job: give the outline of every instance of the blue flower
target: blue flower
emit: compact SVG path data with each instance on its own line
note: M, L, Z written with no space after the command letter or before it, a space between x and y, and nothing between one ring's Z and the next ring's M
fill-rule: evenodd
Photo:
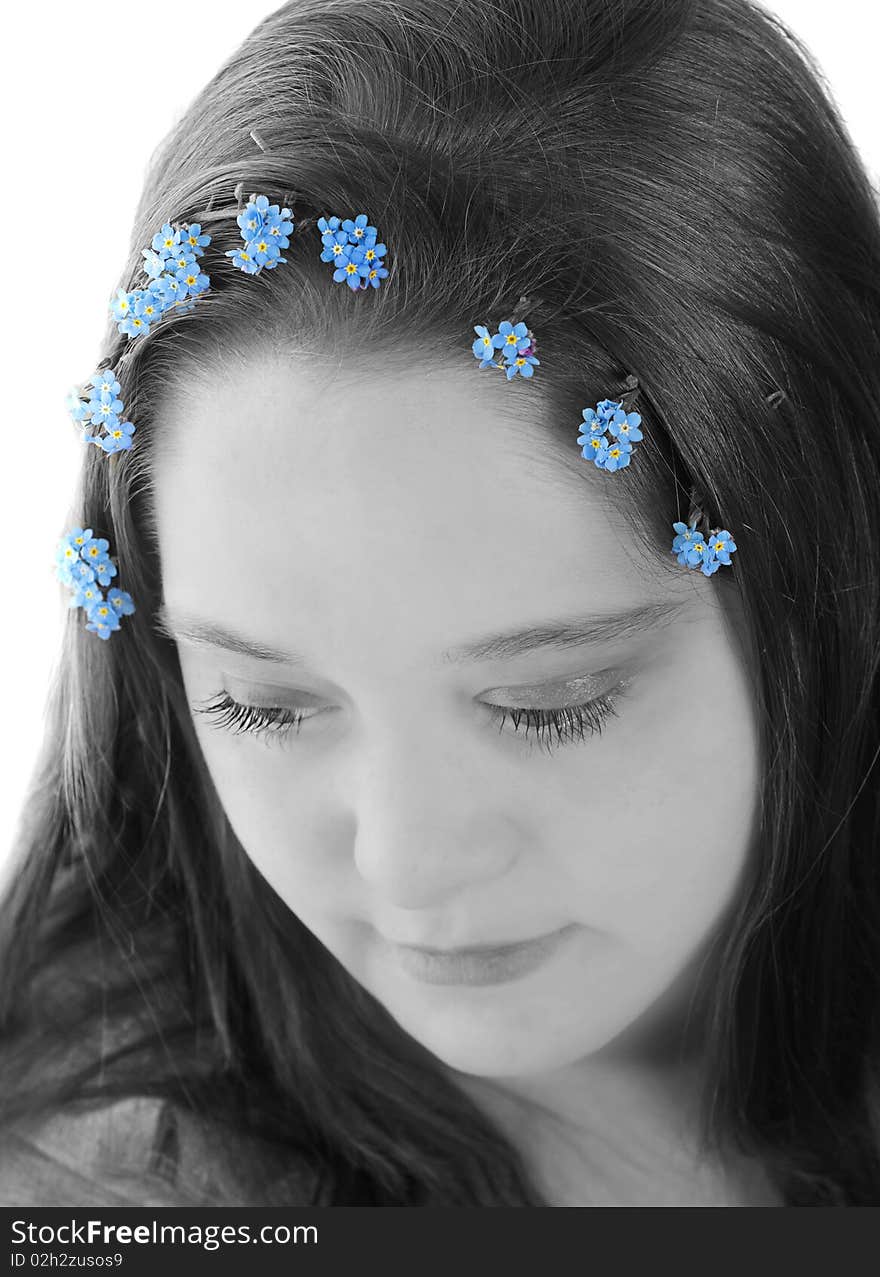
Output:
M259 273L260 268L253 260L247 251L246 246L234 250L228 251L224 255L233 259L233 265L248 274L255 274Z
M74 422L79 423L85 421L89 418L90 412L89 404L81 396L78 388L72 388L68 394L65 401L68 411Z
M155 253L164 258L174 252L180 242L180 233L167 221L152 239L151 246Z
M84 529L80 527L76 527L67 534L65 540L69 539L70 543L76 547L78 554L82 548L92 537L93 533L91 528Z
M89 419L94 425L103 426L109 430L115 427L119 420L118 414L123 411L124 405L122 399L114 398L104 392L93 392L94 397L90 400L89 406L90 414Z
M109 631L118 630L120 626L119 613L102 597L100 601L94 603L86 610L90 624L85 628L92 629L93 625L100 629L105 628ZM107 637L102 632L101 637Z
M88 440L97 444L105 453L110 454L132 448L131 436L134 432L135 428L131 422L118 422L105 437Z
M80 556L93 566L98 562L107 556L107 552L109 549L109 542L103 538L96 538L91 535L80 548Z
M149 277L154 279L159 277L166 269L167 257L156 253L148 249L142 250L144 260L143 270Z
M84 581L93 582L96 578L96 573L88 563L80 558L69 567L70 584L73 585Z
M676 554L678 563L684 566L693 567L698 567L704 562L707 554L707 547L701 534L696 531L696 519L689 525L679 521L674 523L673 527L677 534L673 542L672 552Z
M628 441L610 440L605 439L605 446L594 459L598 466L610 472L616 471L625 467L629 464L632 451L632 446Z
M709 542L709 548L714 559L724 566L731 563L730 554L736 551L737 547L731 536L730 532L726 530L717 530L710 535Z
M383 243L377 243L374 239L361 245L365 253L365 259L368 263L377 264L377 260L383 258L387 253L387 246Z
M181 233L182 242L197 256L203 256L205 246L210 244L212 236L201 231L201 223L184 224Z
M589 428L589 433L584 432L577 438L580 444L584 438L590 438L595 435L604 434L607 428L607 419L592 408L582 410L585 426Z
M495 351L504 345L504 339L500 333L490 334L488 328L484 325L474 325L474 331L479 335L472 345L472 351L475 357L481 361L480 368L484 368L489 364L494 362Z
M608 451L609 441L606 435L595 432L588 435L582 434L578 436L578 443L582 444L582 454L584 458L592 459L596 462L597 466L601 465L600 458Z
M530 346L531 339L526 324L521 322L514 326L510 322L505 320L499 326L499 332L503 339L501 348L507 358L508 353L515 355L520 354L526 348Z
M273 268L280 257L280 249L276 241L262 228L248 243L248 251L253 261L260 267Z
M505 353L506 376L509 380L518 373L522 376L528 378L533 376L533 366L537 366L541 363L535 356L529 353L522 352L512 356Z
M121 392L121 387L114 369L109 368L93 374L86 384L98 393L106 393L113 397L118 396Z
M165 263L165 270L167 273L179 276L181 272L185 272L190 267L196 264L196 256L182 245L177 248L175 252L169 256Z
M264 195L259 196L252 194L251 198L243 212L238 215L237 222L241 230L242 239L248 241L258 234L263 226L263 214L269 210L269 199Z
M124 591L112 589L108 592L107 601L119 616L133 614L136 609L130 594Z
M164 291L159 281L154 281L154 285L144 290L139 290L142 294L136 298L134 304L134 314L145 322L148 326L158 320L167 308Z
M119 333L133 337L144 334L149 328L149 320L145 315L137 313L137 303L145 297L145 289L135 289L125 295L125 315L117 325ZM156 290L154 285L152 292Z
M342 228L347 234L351 243L363 247L368 237L372 236L374 242L378 233L375 227L368 225L368 216L364 213L360 213L354 220L346 219L341 223Z
M108 640L112 632L120 628L118 615L109 608L107 621L97 617L88 622L85 628L90 631L95 633L103 640ZM102 608L106 605L100 605Z
M74 585L72 595L69 604L69 608L80 607L88 609L102 602L105 598L94 581L80 581Z
M347 233L341 230L329 230L322 235L323 250L319 257L325 262L335 262L346 255L349 244Z
M339 229L341 225L341 219L337 216L333 216L328 219L322 216L317 221L318 228L322 235L322 239L327 234L335 234ZM343 242L347 242L347 232L343 232L345 239Z
M288 235L293 229L290 209L282 209L276 204L270 205L268 196L252 194L251 198L243 212L238 215L237 220L245 247L225 252L226 256L232 258L233 265L249 274L257 274L264 269L272 269L288 260L280 256L280 249L289 245Z
M117 576L117 567L109 558L102 561L94 567L97 580L102 586L106 587L110 585L113 577Z
M626 413L621 410L617 410L609 418L607 424L608 432L615 438L635 442L643 439L643 434L639 428L642 418L637 412Z
M333 273L333 282L340 282L344 281L355 291L359 289L362 281L370 272L370 267L364 263L365 250L361 247L349 246L336 260L337 269Z
M598 416L606 420L610 419L614 412L622 408L622 402L614 401L607 398L596 404L596 412Z
M143 290L135 290L130 292L120 288L117 291L117 296L110 302L110 308L113 315L118 321L124 321L133 311L135 298L135 294L141 294Z
M188 296L195 296L207 290L210 284L210 280L208 275L200 271L196 263L184 270L176 272L176 277L185 286Z
M375 266L369 270L369 274L362 280L361 289L371 286L375 288L379 287L382 279L387 278L389 273L387 269L381 265Z
M174 275L166 272L155 281L151 290L157 295L165 309L169 309L179 301L186 298L186 285Z

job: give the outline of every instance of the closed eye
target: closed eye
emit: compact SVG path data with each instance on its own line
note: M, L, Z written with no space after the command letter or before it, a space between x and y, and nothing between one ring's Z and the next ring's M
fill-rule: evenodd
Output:
M627 683L584 703L558 708L544 709L483 704L502 732L507 721L529 747L540 746L550 752L563 745L579 743L595 734L600 734L611 717L617 715L616 703L625 692ZM291 733L299 735L302 724L326 711L320 710L310 713L285 707L259 706L238 702L225 691L221 691L204 703L194 706L196 712L207 716L212 726L240 735L246 733L271 739L284 739Z

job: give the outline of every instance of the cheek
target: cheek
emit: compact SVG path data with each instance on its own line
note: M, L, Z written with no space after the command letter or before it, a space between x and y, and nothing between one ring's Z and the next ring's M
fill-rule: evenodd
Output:
M310 911L323 911L340 900L339 876L344 870L344 837L322 805L319 810L302 783L294 783L294 761L280 739L239 735L212 725L204 714L193 713L194 728L208 772L232 830L253 864L286 904L305 921ZM205 702L218 688L184 669L184 681L190 706Z
M602 827L606 845L588 848L590 877L598 907L633 948L652 956L692 947L715 924L740 887L756 838L760 805L760 745L756 718L733 652L719 658L716 679L697 684L690 670L671 670L669 678L650 687L628 738L626 767L619 771L616 808Z

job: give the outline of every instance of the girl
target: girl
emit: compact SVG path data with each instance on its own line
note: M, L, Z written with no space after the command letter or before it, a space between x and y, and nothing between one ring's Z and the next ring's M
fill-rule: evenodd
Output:
M211 234L209 292L134 338L110 324L100 367L116 370L135 436L120 456L85 447L75 521L109 540L137 610L105 643L73 612L45 751L1 917L3 1200L22 1204L627 1205L863 1205L880 1203L880 874L877 861L880 631L880 229L875 192L805 50L750 0L560 0L498 7L426 0L287 4L265 20L206 88L156 155L143 192L122 287L133 288L158 223L199 224ZM335 286L314 221L365 211L387 247L388 277L364 291ZM236 188L291 205L297 226L278 270L239 271ZM637 378L643 440L616 474L577 447L585 405L625 399ZM530 380L475 368L467 349L475 327L509 320L520 297L540 359ZM670 554L671 528L695 503L738 551L709 574Z

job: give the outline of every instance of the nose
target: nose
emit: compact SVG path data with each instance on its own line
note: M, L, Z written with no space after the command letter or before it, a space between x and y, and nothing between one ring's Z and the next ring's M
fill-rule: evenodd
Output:
M427 909L478 885L505 877L520 855L523 833L504 809L504 790L492 798L490 787L465 758L443 754L429 742L413 747L410 732L406 739L375 754L361 778L353 859L359 875L378 897L403 909Z

